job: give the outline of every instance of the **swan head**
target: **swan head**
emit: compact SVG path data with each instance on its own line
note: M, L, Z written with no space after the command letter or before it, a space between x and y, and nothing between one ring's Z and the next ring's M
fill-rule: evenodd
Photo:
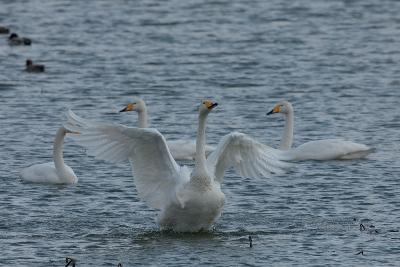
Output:
M63 126L61 126L60 129L63 133L64 135L68 134L72 134L79 135L80 133L81 132L73 131L71 130L66 128Z
M280 101L274 106L272 110L267 113L266 115L272 115L270 114L280 113L287 114L293 109L291 103L287 101Z
M208 114L212 109L218 105L219 104L210 100L203 100L199 110L200 112L200 114Z
M135 97L133 102L128 103L126 107L118 112L126 112L131 111L142 112L146 110L146 106L144 101L141 98Z

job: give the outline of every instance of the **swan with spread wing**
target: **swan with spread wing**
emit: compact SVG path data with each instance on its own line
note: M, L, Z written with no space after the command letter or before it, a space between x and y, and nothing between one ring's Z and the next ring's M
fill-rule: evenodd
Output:
M196 141L194 140L178 139L180 140L167 140L167 144L170 152L175 160L194 160L196 152ZM138 114L138 128L148 128L148 116L147 107L144 100L138 97L134 97L133 102L128 103L125 108L119 111L123 112L136 111ZM205 151L207 156L216 148L209 145L205 145Z
M233 132L223 137L214 151L206 159L205 148L205 139L206 119L211 110L218 104L206 99L200 106L196 144L195 167L191 170L185 166L177 165L170 152L165 139L161 133L155 129L126 127L118 124L106 124L96 123L79 117L70 110L67 115L68 121L64 126L68 129L79 132L78 142L88 148L88 153L98 158L113 162L121 162L129 160L132 166L134 181L140 198L146 202L150 207L160 210L156 220L162 229L168 229L180 232L187 232L208 231L219 217L225 202L225 194L220 190L226 168L233 167L241 176L252 177L265 177L272 173L283 172L287 164L279 160L279 153L275 155L276 150L264 145L241 133Z
M294 127L294 113L292 104L287 101L281 101L276 104L272 110L267 113L267 115L278 113L285 114L285 123L283 137L280 144L280 148L284 153L288 160L323 160L346 159L354 159L363 158L375 150L363 144L357 143L340 139L326 139L307 142L295 148L292 148Z

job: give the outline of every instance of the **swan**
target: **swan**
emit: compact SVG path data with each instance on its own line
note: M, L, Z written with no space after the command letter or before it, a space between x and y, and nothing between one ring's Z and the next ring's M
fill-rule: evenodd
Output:
M68 166L64 163L63 156L63 144L66 133L73 133L63 127L60 127L57 132L55 138L53 148L53 162L32 165L32 166L25 168L20 172L20 176L23 180L31 182L39 183L60 184L73 184L77 183L78 179L73 170Z
M195 156L196 148L196 144L195 140L168 140L167 143L169 149L174 159L179 160L194 160ZM134 100L126 105L127 106L118 112L123 112L136 111L138 114L138 124L140 128L148 128L148 118L147 107L144 100L138 97L134 97ZM206 144L205 148L206 156L216 148Z
M312 141L303 144L295 148L292 148L294 128L294 113L292 104L287 101L280 101L274 106L272 110L267 113L267 115L278 113L281 113L285 115L285 123L284 130L279 149L283 150L286 157L290 160L323 160L346 159L356 159L364 157L374 151L374 149L367 146L366 145L339 139L328 139Z
M192 171L186 166L179 166L173 158L163 135L155 129L149 128L135 128L117 124L106 124L96 123L79 117L69 109L67 116L68 121L63 125L72 131L77 131L81 134L76 137L79 143L87 148L88 153L100 159L116 163L129 160L132 166L133 177L139 196L143 200L151 207L158 210L157 222L162 230L172 230L178 232L189 232L208 231L220 216L225 202L225 196L221 189L225 170L232 166L241 176L252 177L266 177L272 172L283 172L287 163L280 161L273 153L273 149L264 145L241 133L233 132L223 137L214 151L206 159L205 148L205 137L206 119L211 110L215 108L218 104L206 99L200 106L199 111L196 147L195 164Z

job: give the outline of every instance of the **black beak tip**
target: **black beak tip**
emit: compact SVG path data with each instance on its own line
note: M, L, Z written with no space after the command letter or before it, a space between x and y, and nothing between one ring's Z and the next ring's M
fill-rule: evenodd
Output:
M266 114L266 115L270 115L273 114L273 110L272 110L267 113Z
M218 103L213 103L212 105L207 108L210 110L214 108L214 107L218 106Z

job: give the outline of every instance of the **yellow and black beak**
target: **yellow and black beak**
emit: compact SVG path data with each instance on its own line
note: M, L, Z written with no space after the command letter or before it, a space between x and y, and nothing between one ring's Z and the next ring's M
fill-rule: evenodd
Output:
M81 133L77 131L66 130L66 133L70 135L80 135Z
M209 107L208 105L208 109L210 109L210 110L219 105L217 104L219 103L212 103Z
M126 112L134 110L135 106L135 104L133 103L129 103L125 108L119 111L120 112Z
M276 106L270 111L265 115L270 115L275 113L279 113L280 111L280 106L278 105Z
M218 105L218 103L215 103L209 100L205 100L203 103L207 109L211 110L212 109Z

